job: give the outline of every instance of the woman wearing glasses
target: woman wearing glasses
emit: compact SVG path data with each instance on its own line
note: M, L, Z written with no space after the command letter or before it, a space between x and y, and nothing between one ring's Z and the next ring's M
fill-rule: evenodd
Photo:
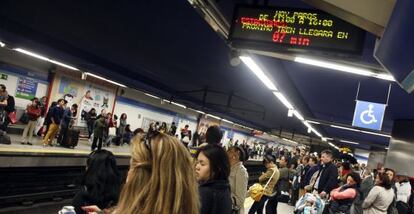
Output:
M183 145L175 138L155 131L154 134L146 137L143 139L137 138L133 138L132 143L132 151L129 169L127 179L120 196L119 202L114 211L105 211L104 213L128 214L145 213L170 214L188 214L199 213L199 200L195 175L192 170L193 162L189 153ZM90 213L103 213L97 206L90 206L82 208Z
M230 173L230 163L227 154L221 146L208 144L208 145L200 148L197 158L196 171L196 176L199 183L199 192L201 200L201 214L217 214L215 213L226 214L231 213L232 209L232 204L230 188L228 180Z

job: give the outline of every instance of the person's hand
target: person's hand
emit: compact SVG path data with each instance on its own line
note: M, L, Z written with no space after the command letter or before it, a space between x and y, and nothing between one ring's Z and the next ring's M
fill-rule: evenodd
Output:
M320 193L320 197L323 198L325 198L327 194L326 193L325 191L324 191Z
M99 214L104 212L101 209L95 205L90 205L92 206L86 206L82 207L82 211L83 209L86 213L91 214Z

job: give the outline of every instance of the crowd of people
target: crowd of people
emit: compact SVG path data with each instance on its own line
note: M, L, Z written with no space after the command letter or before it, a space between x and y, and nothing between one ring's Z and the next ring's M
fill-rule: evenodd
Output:
M231 147L226 151L220 144L222 133L218 126L211 126L207 131L202 144L197 147L197 155L193 157L184 143L172 133L161 130L150 130L145 133L138 134L131 139L131 157L130 166L125 183L121 189L121 183L113 154L105 150L96 150L89 155L86 166L86 170L82 182L82 188L76 195L72 203L77 213L201 213L231 213L238 210L243 213L248 181L248 173L243 164L247 157L241 147Z
M145 133L143 129L131 130L126 114L121 114L120 118L102 110L98 116L94 108L82 116L87 125L89 137L92 141L91 152L87 161L85 174L82 183L82 188L72 201L77 213L98 213L104 210L109 213L244 213L244 204L248 191L249 176L243 163L250 157L262 156L266 171L258 178L258 182L263 189L263 195L255 200L248 213L277 213L278 203L288 203L295 207L295 212L304 214L321 213L339 214L344 213L356 214L399 213L409 213L413 203L412 189L406 172L396 172L392 169L381 167L373 170L362 164L352 164L347 161L335 159L331 150L324 150L320 154L312 153L305 148L295 148L291 151L285 148L255 145L251 147L245 142L228 143L224 148L221 144L223 133L218 126L210 126L205 134L192 133L187 125L177 133L177 127L174 122L169 126L164 122L153 122ZM44 117L44 128L43 146L51 146L58 132L57 143L62 144L67 140L68 131L75 122L78 109L77 103L67 107L67 100L61 99L52 103L50 109L46 112L46 98L34 98L25 110L26 124L22 137L21 143L31 145L32 136L39 118ZM114 155L101 147L112 144L130 144L132 150L131 163L125 183L122 187ZM1 128L7 127L9 120L6 115L14 111L14 102L8 94L4 85L0 85L0 108ZM192 148L196 151L191 153L188 148Z

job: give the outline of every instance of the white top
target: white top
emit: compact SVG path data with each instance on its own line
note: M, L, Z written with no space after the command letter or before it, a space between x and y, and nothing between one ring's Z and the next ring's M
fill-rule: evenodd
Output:
M240 162L231 167L231 169L229 179L230 186L231 190L232 202L235 198L236 203L240 210L240 213L244 213L244 201L246 197L248 180L248 174L246 169L241 162Z
M401 201L405 203L407 203L411 194L411 186L409 182L408 181L406 182L398 183L398 181L395 185L397 190L397 197L396 201Z

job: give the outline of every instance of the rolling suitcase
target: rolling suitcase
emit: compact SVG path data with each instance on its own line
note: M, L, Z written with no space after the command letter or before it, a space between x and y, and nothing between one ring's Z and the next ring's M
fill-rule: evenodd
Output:
M61 145L68 148L73 148L77 146L79 139L79 135L80 131L72 128L68 129L67 137L66 138L66 142L64 142L64 145Z

